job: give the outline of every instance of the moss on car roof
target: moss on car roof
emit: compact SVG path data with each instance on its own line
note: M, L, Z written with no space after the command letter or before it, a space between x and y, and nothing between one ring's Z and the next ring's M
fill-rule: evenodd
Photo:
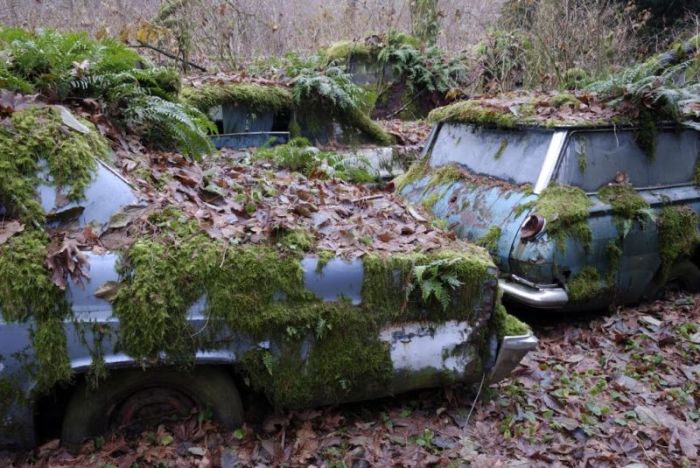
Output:
M518 91L491 96L480 96L433 110L428 117L432 123L448 122L495 126L501 128L515 128L520 126L557 127L595 127L629 125L636 126L651 112L655 124L665 121L678 121L695 128L700 128L700 34L688 40L676 44L666 52L656 55L644 62L614 74L605 79L592 83L584 90L565 92L548 92Z
M223 104L230 104L247 107L252 112L277 112L290 109L292 105L292 94L286 87L277 85L267 85L255 83L226 83L222 84L208 84L198 88L187 87L182 90L181 97L185 102L196 107L205 113L212 107Z

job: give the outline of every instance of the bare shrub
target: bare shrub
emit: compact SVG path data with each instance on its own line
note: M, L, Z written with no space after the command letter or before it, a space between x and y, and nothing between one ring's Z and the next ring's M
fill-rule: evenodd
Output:
M408 0L189 0L174 14L174 18L187 26L189 54L192 59L217 68L231 68L253 58L280 55L291 51L309 53L340 39L361 39L373 33L395 30L410 32L412 27ZM4 23L33 29L47 26L116 36L125 26L137 24L142 19L153 20L162 6L174 0L59 0L38 2L19 0L0 0L0 18ZM480 40L487 29L497 20L503 0L439 0L440 33L437 38L438 46L454 53L465 50Z

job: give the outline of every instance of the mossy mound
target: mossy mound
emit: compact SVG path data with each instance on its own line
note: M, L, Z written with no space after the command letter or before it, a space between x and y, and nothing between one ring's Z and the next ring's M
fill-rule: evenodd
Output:
M543 93L519 91L499 95L495 97L478 97L435 109L429 114L428 119L431 123L449 122L489 126L508 129L524 126L559 127L590 127L617 124L633 124L637 116L633 113L619 112L600 101L594 96L582 92L560 93Z
M25 322L30 319L34 321L31 336L34 354L33 372L36 376L39 391L47 390L59 382L69 381L72 373L69 363L63 320L70 316L70 307L63 292L53 283L50 272L45 266L49 237L43 231L30 228L23 232L14 236L5 244L0 246L0 311L5 322Z
M332 44L321 52L324 59L327 63L334 61L338 61L342 62L348 60L352 57L367 59L371 58L373 53L373 47L365 42L343 40Z
M552 239L556 242L557 248L561 251L565 250L565 242L568 237L580 242L584 248L589 248L592 240L592 233L588 224L589 210L591 202L587 194L577 187L561 186L549 186L542 192L534 205L533 212L544 217L547 223L546 230Z
M568 295L572 303L583 303L596 298L601 294L602 290L600 275L595 267L586 267L567 283Z
M657 223L659 232L658 236L659 240L659 249L661 261L662 274L667 275L675 263L679 260L685 257L691 257L700 244L700 233L698 229L698 225L700 221L696 212L690 206L667 206L662 211Z
M199 88L186 87L182 90L181 97L187 103L196 107L204 113L216 105L228 104L245 107L252 113L261 113L287 111L292 107L292 96L289 90L282 86L266 85L254 83L232 83L219 85L208 84Z
M0 130L0 204L14 209L8 214L16 216L26 223L43 223L44 214L37 198L37 187L40 182L40 171L44 166L58 188L65 189L68 200L78 200L82 198L84 190L91 179L96 166L95 158L104 158L108 152L107 142L95 129L93 125L86 121L79 122L88 130L85 134L64 124L58 108L37 104L37 107L31 107L12 113Z
M525 335L531 332L530 327L516 317L508 313L502 304L498 304L495 311L493 319L497 335L500 339L507 336L520 336Z
M630 221L640 217L650 208L649 204L630 184L611 184L604 187L598 191L598 195L601 201L610 204L614 215L617 219L618 225L618 230L622 229L621 225L626 221Z

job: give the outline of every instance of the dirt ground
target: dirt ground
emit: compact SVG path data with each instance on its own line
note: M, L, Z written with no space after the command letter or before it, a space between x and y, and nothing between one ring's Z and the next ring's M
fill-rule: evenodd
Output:
M194 415L187 420L168 423L136 437L113 436L86 443L76 457L63 450L55 439L28 453L0 455L1 466L63 466L68 465L106 467L155 466L358 466L539 466L699 466L697 453L700 446L700 389L700 295L675 294L665 300L576 319L558 317L530 317L541 345L527 356L509 380L484 389L474 405L474 390L456 387L419 392L370 402L267 416L232 433L221 432L203 415Z

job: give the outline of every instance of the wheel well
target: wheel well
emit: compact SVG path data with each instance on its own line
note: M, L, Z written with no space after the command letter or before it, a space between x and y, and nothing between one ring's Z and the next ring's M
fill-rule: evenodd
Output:
M72 381L68 383L59 384L49 391L43 393L35 399L33 407L34 419L34 427L37 445L53 439L60 438L63 421L68 404L75 391L85 382L86 376L85 372L74 374ZM224 364L202 364L196 367L215 367L226 371L231 377L243 401L247 421L250 409L250 419L258 419L257 414L261 408L267 408L267 404L261 400L261 396L252 392L234 365ZM120 373L134 368L134 366L113 369L109 370L107 378L111 378Z

